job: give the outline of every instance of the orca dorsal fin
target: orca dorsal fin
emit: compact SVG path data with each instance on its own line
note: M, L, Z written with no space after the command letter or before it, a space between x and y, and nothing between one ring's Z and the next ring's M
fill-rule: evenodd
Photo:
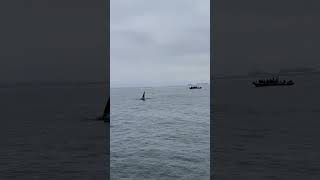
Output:
M107 118L110 113L110 98L109 98L107 103L105 107L105 109L103 115L104 119L106 116Z
M142 96L141 100L145 100L145 90Z

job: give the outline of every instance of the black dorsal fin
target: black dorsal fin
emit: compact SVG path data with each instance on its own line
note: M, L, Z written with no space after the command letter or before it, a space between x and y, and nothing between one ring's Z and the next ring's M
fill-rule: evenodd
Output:
M144 92L140 100L145 100L145 90Z
M105 108L103 116L104 118L108 117L108 116L110 113L110 98L109 98Z

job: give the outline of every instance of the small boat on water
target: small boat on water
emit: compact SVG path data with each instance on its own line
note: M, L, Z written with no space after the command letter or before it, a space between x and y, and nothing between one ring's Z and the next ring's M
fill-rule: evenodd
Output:
M202 87L198 86L190 86L189 89L202 89Z
M284 80L281 81L277 78L271 78L273 79L259 80L251 83L257 87L273 86L290 86L294 85L294 82L291 80L288 81Z

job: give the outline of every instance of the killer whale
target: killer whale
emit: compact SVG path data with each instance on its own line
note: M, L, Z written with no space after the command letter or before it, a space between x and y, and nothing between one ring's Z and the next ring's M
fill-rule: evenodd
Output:
M104 110L103 115L98 118L98 120L104 120L104 122L109 122L110 120L110 98L109 98Z
M145 90L142 96L143 97L139 99L145 101L146 100L145 95Z

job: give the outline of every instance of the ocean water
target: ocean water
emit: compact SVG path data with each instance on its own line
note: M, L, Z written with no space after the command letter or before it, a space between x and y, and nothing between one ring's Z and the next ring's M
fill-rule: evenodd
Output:
M22 85L12 84L0 85L0 110L1 114L0 137L1 146L0 151L0 180L22 179L30 180L53 179L66 180L75 179L79 180L98 179L107 179L107 169L108 151L106 143L107 135L107 123L93 120L103 112L107 96L107 88L105 84L95 84L85 83L76 85L63 83L31 84L26 83Z
M286 79L291 79L296 83L294 86L282 87L267 87L255 88L251 83L254 79L236 79L215 80L214 87L213 107L214 113L213 115L215 128L214 149L214 175L216 179L236 180L254 180L258 179L262 180L273 179L320 179L320 145L319 141L320 133L320 103L319 99L320 85L320 77L315 75L309 76L282 77Z
M111 88L111 120L110 124L111 136L110 152L111 166L111 179L118 180L149 180L153 179L162 180L168 180L172 179L177 180L208 180L210 172L210 111L209 107L210 103L210 90L208 85L202 89L190 90L185 86L170 87L130 88ZM143 91L146 91L146 97L151 98L144 101L138 100L142 95Z

